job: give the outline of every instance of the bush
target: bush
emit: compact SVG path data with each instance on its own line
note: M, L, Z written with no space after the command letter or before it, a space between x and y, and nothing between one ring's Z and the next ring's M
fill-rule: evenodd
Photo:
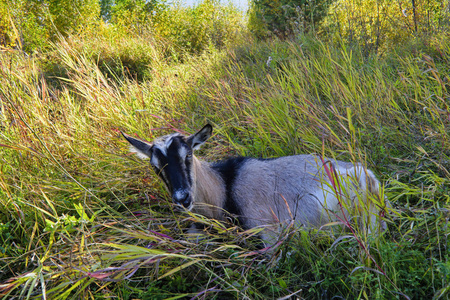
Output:
M249 13L249 29L258 37L262 38L274 34L280 37L285 37L300 32L308 31L315 28L318 23L325 16L328 5L333 1L329 0L279 0L275 1L267 0L252 0L251 7Z
M430 33L436 33L443 30L447 30L450 19L450 15L443 1L435 0L426 1L422 0L416 0L414 7L411 1L399 2L393 5L392 1L386 0L361 0L357 1L341 0L337 0L330 7L328 14L324 20L322 30L328 36L336 40L343 39L350 43L358 44L364 47L366 51L374 50L384 52L408 41L413 37L424 35L430 36Z
M151 75L154 70L164 63L164 55L168 53L168 48L166 44L156 39L152 33L147 31L138 35L131 31L113 26L100 25L95 33L85 33L81 35L67 37L54 44L51 50L47 52L44 59L41 59L41 63L45 77L56 87L60 87L61 82L58 78L68 78L67 69L71 67L66 64L67 57L75 61L79 55L88 60L93 64L97 65L99 70L107 79L115 81L123 81L129 79L135 80L139 82L151 79ZM64 48L64 53L60 52Z
M167 39L173 44L177 51L192 53L199 53L207 48L211 45L215 47L221 48L235 40L244 27L242 14L232 5L222 6L219 1L211 0L206 0L194 7L187 7L175 6L170 8L154 18L154 26L156 33L162 37Z
M156 0L118 0L114 6L102 5L102 14L103 18L121 28L134 31L134 32L139 33L146 30L153 25L152 21L156 15L167 9L167 7L163 0L162 1Z
M43 25L48 21L44 16L45 12L45 8L39 5L34 1L13 1L8 0L0 2L0 45L8 47L13 47L20 48L26 51L30 51L37 48L46 48L45 42L48 40L50 34L48 27Z
M146 35L150 32L160 40L164 40L171 50L168 56L176 60L183 57L185 53L193 54L197 54L211 46L220 48L226 46L230 41L234 41L244 27L242 14L232 5L225 6L221 5L219 1L213 0L206 0L193 7L185 7L175 4L171 6L166 5L164 1L133 1L125 0L120 2L116 5L108 8L106 4L102 6L102 16L106 19L110 18L111 22L116 28L131 32L135 35Z
M78 32L82 30L90 31L97 24L99 13L99 5L97 1L93 0L46 0L42 1L38 0L19 0L17 1L8 0L0 2L0 44L11 47L17 47L29 52L39 49L43 50L47 48L50 41L56 41L60 35L67 36L68 34Z

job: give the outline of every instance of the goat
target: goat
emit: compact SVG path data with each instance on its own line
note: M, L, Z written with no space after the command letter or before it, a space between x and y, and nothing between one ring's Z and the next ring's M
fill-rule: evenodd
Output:
M195 134L188 136L176 133L163 136L149 143L121 133L131 145L131 150L137 153L140 158L149 158L151 166L162 180L170 193L174 204L210 218L225 220L227 213L236 216L241 227L248 229L260 226L266 227L262 232L262 239L266 244L275 242L281 224L293 221L298 226L308 226L319 227L331 221L346 220L346 213L353 208L365 211L365 226L372 231L384 226L383 221L377 221L378 209L372 200L379 196L380 184L373 173L362 165L330 159L323 159L315 155L298 155L267 159L261 159L245 157L237 157L214 163L207 163L196 158L193 154L212 134L213 129L211 125L207 124ZM344 198L350 204L344 205ZM369 199L368 194L373 194Z

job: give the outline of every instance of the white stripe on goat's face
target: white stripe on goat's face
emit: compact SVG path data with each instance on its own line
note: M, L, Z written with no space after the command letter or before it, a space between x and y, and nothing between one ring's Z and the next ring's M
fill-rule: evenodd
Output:
M123 133L123 135L133 147L133 151L138 153L142 157L150 158L150 163L158 176L162 179L169 192L170 192L174 203L182 206L189 210L193 207L194 195L193 195L195 179L193 169L193 150L198 148L211 135L212 127L208 125L201 130L190 137L186 137L178 133L168 135L158 138L151 144L131 137Z

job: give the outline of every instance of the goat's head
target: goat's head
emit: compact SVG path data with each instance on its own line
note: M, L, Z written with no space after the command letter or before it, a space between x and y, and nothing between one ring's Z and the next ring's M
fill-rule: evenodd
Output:
M212 135L212 126L208 124L196 133L188 137L178 133L163 136L150 143L137 139L123 133L122 134L128 142L132 145L131 150L137 153L139 157L145 159L149 158L152 166L155 171L165 184L172 197L173 202L190 210L193 206L195 186L195 173L193 169L193 150L199 149L202 144Z

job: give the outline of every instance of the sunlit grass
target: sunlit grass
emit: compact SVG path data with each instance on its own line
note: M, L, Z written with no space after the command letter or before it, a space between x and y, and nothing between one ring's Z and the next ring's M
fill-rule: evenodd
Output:
M309 37L295 42L255 42L221 51L213 50L178 63L167 61L160 54L161 45L153 44L155 56L147 60L149 76L139 81L98 67L91 49L107 49L108 42L98 40L99 45L75 38L57 42L48 58L28 57L15 51L0 53L1 147L0 189L1 289L3 297L92 298L100 295L123 298L242 298L259 299L295 296L310 299L333 297L379 299L433 297L443 299L449 296L450 268L448 259L449 177L449 147L448 66L426 54L413 56L393 56L388 59L364 56L356 49L334 46ZM385 216L389 230L379 235L369 235L363 230L342 230L343 224L332 224L321 229L286 227L277 245L271 249L261 249L256 229L244 231L232 224L223 224L194 214L173 212L161 183L146 165L130 154L117 130L137 135L148 140L170 131L193 132L207 122L214 123L217 133L198 155L209 162L236 154L267 157L304 153L312 153L366 164L386 186L384 192L392 204L391 212ZM188 237L183 231L194 221L206 224L205 237L197 240ZM56 64L60 73L49 72L48 60ZM133 44L125 44L126 49L135 49ZM141 42L130 37L129 43Z

